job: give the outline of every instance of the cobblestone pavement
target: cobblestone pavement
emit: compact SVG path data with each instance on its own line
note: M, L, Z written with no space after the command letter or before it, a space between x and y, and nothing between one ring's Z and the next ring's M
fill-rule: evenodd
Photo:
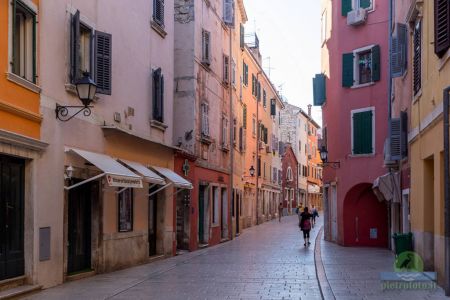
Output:
M304 247L298 226L297 216L283 217L281 224L277 220L247 229L240 237L221 245L117 272L99 275L48 289L28 298L29 299L168 299L305 299L311 300L321 299L314 263L314 243L316 235L319 231L319 226L312 230L310 247Z
M344 300L362 299L366 300L377 299L413 300L414 299L450 299L445 297L443 290L439 288L432 290L383 290L380 278L380 272L393 272L394 256L392 252L384 249L342 247L332 243L321 240L321 250L322 260L328 282L334 295L337 300L346 299Z

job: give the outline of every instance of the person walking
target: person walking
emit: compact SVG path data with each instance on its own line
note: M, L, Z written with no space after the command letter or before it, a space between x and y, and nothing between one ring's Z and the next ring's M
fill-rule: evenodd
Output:
M312 205L312 211L311 209L312 219L312 227L314 228L316 222L316 218L319 217L318 211L316 207L314 206L316 205Z
M283 205L281 201L278 207L278 212L279 222L281 222L281 218L283 213Z
M310 238L311 224L311 220L312 216L309 212L309 211L308 207L305 207L303 212L299 215L299 226L301 230L302 231L303 231L304 242L304 246L310 245L311 244L309 240Z

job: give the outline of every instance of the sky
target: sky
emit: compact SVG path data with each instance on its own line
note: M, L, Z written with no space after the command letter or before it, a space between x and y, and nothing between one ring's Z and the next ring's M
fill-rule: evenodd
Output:
M246 35L256 31L260 42L260 51L263 58L263 66L267 74L269 74L269 60L270 62L270 77L275 86L280 90L289 103L298 106L307 111L307 105L313 103L312 78L321 71L320 45L321 17L319 0L244 0L249 22L245 25ZM322 120L320 107L313 107L313 117L321 126Z

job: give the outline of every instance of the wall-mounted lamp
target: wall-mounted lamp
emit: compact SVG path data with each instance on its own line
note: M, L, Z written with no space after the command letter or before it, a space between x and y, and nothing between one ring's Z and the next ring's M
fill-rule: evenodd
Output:
M87 116L91 115L91 104L95 97L97 86L95 82L90 78L89 72L84 72L83 77L76 82L75 85L78 97L83 105L81 106L62 106L57 104L55 110L56 114L56 118L61 121L65 122L70 120L83 111L83 115L87 117ZM69 116L69 109L80 109L77 111L73 115Z
M65 179L69 179L70 180L72 178L74 169L72 166L73 165L69 165L66 169L64 175Z
M339 161L335 162L328 162L328 151L324 145L323 144L319 151L320 153L320 157L322 161L321 167L327 167L329 166L335 169L341 168L340 167L340 163Z

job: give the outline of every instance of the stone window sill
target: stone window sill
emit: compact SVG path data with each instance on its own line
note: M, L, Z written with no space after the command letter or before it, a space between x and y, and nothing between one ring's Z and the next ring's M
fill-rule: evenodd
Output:
M153 128L157 129L163 132L165 132L165 131L168 127L169 126L165 124L156 120L151 120L150 122L150 126Z
M41 88L37 85L13 73L7 72L9 73L6 73L7 80L8 80L17 84L33 92L38 94L41 92Z
M354 85L350 88L355 89L362 88L374 85L376 83L374 82L369 82L371 83L367 83Z
M370 153L372 154L352 154L348 156L351 158L368 158L375 157L375 153Z
M211 145L213 141L212 140L211 138L202 134L201 138L200 139L201 142L208 145Z
M162 38L165 38L167 36L167 32L165 31L163 27L153 20L150 21L151 27L151 28L157 32Z

